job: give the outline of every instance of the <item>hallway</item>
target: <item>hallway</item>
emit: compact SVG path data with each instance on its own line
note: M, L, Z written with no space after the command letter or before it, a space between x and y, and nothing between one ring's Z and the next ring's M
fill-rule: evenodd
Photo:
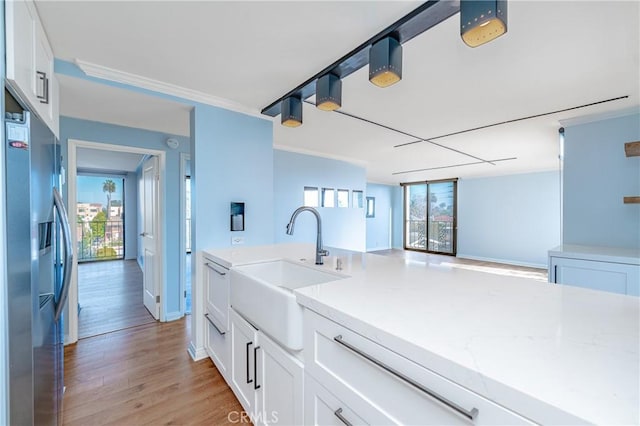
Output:
M243 411L241 406L209 358L193 363L186 349L189 341L191 316L167 323L154 323L80 340L77 344L65 347L65 368L64 425L179 425L190 424L213 425L229 423L228 413Z
M114 261L101 261L78 264L78 284L80 309L78 320L78 337L81 339L106 333L155 322L155 320L143 305L143 274L135 260L118 260Z

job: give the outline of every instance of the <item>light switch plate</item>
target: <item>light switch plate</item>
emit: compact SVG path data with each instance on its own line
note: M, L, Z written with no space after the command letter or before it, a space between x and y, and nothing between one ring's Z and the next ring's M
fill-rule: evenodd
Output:
M231 238L231 244L233 245L237 245L244 244L245 241L243 236L235 236Z

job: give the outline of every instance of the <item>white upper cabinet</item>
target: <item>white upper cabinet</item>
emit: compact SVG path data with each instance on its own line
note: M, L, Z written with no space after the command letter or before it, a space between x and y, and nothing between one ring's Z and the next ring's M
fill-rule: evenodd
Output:
M5 2L6 38L6 74L11 86L21 100L29 105L32 112L37 114L58 137L59 133L58 83L54 73L54 55L39 17L34 3L29 0L15 0Z

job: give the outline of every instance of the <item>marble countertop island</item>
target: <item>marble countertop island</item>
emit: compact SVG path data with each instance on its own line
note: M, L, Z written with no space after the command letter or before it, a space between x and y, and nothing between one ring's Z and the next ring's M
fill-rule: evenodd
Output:
M286 258L323 269L335 270L336 257L342 260L344 279L294 290L300 304L475 392L536 422L547 424L553 423L640 424L640 298L545 283L532 280L376 255L330 249L332 253L323 266L313 265L314 246L310 244L284 244L279 245L205 251L224 266L231 267L242 264Z

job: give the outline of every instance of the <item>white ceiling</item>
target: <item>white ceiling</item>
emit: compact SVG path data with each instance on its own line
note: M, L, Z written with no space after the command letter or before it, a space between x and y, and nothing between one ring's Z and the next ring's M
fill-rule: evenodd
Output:
M135 172L137 168L145 155L139 154L123 152L115 152L97 149L83 148L79 147L77 150L77 168L82 171L126 172Z
M627 95L627 99L440 139L435 142L486 160L517 157L516 160L395 175L399 171L441 167L477 161L469 157L425 142L395 149L395 145L415 140L338 114L316 110L312 105L304 105L304 125L293 130L279 125L279 116L274 121L274 143L277 147L352 161L367 166L368 180L389 183L451 177L483 176L557 169L559 120L638 107L640 103L640 3L636 1L509 1L509 32L490 44L473 49L464 45L459 36L459 14L403 45L403 81L383 90L370 84L364 68L343 81L343 110L424 138ZM105 2L94 1L68 2L46 1L37 5L56 57L67 60L78 59L228 99L256 112L420 4L415 2ZM182 124L187 116L183 105L161 105L162 99L145 97L137 107L120 110L126 96L111 88L79 87L94 84L67 77L62 83L62 115L91 115L95 121L145 123L146 128L158 129L169 124L168 114ZM112 102L110 108L101 108L104 102Z

